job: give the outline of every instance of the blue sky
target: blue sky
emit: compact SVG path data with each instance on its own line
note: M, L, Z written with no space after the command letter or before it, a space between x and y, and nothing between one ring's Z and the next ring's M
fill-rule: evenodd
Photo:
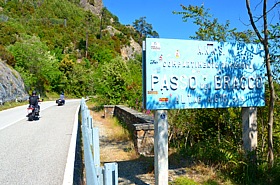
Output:
M218 18L219 22L224 24L226 20L230 20L230 28L236 28L240 31L251 29L251 26L245 26L249 24L249 18L247 13L245 0L176 0L103 0L103 4L108 10L119 18L120 23L124 24L128 24L132 25L133 22L141 17L146 17L146 21L153 26L153 30L158 31L160 38L185 39L189 39L189 36L194 35L197 28L191 21L185 22L182 21L182 16L178 15L172 14L172 11L182 11L180 4L183 4L184 6L193 5L201 5L203 2L205 9L210 9L209 13L213 15L213 17ZM251 6L254 10L256 6L252 4ZM271 0L268 2L272 3L276 0ZM261 4L258 8L261 10L262 6ZM255 0L258 2L261 0ZM279 18L277 16L277 21Z

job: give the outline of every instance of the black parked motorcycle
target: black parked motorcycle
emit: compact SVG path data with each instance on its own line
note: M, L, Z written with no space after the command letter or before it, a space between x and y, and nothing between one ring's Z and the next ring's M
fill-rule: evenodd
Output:
M57 101L56 99L56 104L58 104L58 106L61 106L65 104L65 100L59 99Z
M27 113L28 121L38 120L39 118L39 107L36 107L32 105L29 105L27 109Z

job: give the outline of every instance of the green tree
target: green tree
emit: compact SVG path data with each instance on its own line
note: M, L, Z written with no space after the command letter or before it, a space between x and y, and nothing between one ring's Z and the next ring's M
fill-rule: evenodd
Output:
M135 60L130 60L126 62L128 67L128 70L126 76L127 83L126 87L127 97L127 101L124 103L128 105L128 106L140 111L142 108L142 77L141 79L142 73L142 62L141 58L137 58L137 56Z
M181 15L182 17L183 22L187 22L189 19L193 19L193 23L198 26L198 31L195 31L196 35L189 37L192 39L210 41L219 41L219 42L233 39L233 34L236 29L230 29L230 23L228 19L225 24L220 24L217 18L212 19L212 15L209 13L209 9L204 9L204 5L198 6L189 5L188 7L183 5L181 5L183 11L179 12L173 11L173 14Z
M7 48L13 55L16 61L15 65L15 69L19 71L23 77L26 86L28 90L31 89L38 89L41 94L46 91L50 91L54 90L60 79L61 73L58 69L58 62L54 56L50 54L46 45L40 41L39 37L32 36L32 37L25 35L21 40L17 42L13 45L11 45Z
M16 39L18 32L17 28L15 28L16 25L12 23L4 23L0 22L0 45L4 45L7 46L11 44L14 44L16 41Z
M140 18L135 20L133 23L133 27L139 32L140 36L140 37L143 41L145 38L153 37L151 38L158 38L159 36L159 34L155 31L153 29L152 24L147 23L146 18L147 17L140 17Z
M94 91L93 73L94 69L92 68L87 68L87 62L84 60L79 63L75 63L73 66L72 72L69 74L65 91L76 96L76 97L80 97L85 96L92 95Z
M136 61L130 61L126 62L120 57L116 58L106 62L101 65L99 65L94 75L94 85L96 93L98 97L96 99L100 105L113 104L121 104L130 105L135 107L136 101L141 101L141 63Z
M264 0L262 6L263 7L262 12L263 12L262 16L254 18L251 8L251 5L250 0L246 0L246 6L252 27L256 34L259 40L262 44L264 48L265 54L264 59L265 57L266 71L268 79L269 93L269 99L268 126L268 159L270 167L272 167L274 163L273 142L273 132L274 116L274 112L276 99L276 95L274 85L272 70L272 61L271 56L273 55L270 50L269 39L268 19L267 21L268 14L273 8L277 7L280 3L276 1L272 9L268 10L267 9L267 0ZM261 30L260 31L257 27L256 22L262 20L263 24L263 29Z
M95 75L95 81L96 91L99 96L99 101L103 104L118 104L124 101L126 96L125 95L126 91L125 85L126 87L126 76L125 74L127 70L127 67L124 61L120 58L115 58L117 59L114 59L99 66L97 73Z
M6 49L4 46L0 45L0 59L4 60L5 62L6 60L6 63L13 67L15 66L15 60L12 54L8 51Z
M116 53L114 50L115 43L110 41L111 42L105 41L103 41L99 40L94 43L91 44L88 50L89 50L89 57L92 61L97 62L101 64L107 62L111 60L118 55Z

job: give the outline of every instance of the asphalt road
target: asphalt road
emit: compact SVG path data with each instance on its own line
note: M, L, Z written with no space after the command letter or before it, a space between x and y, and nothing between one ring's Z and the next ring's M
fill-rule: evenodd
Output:
M63 106L56 106L55 101L51 102L42 102L41 105L40 119L36 121L27 121L26 112L27 105L3 111L0 111L0 185L19 185L23 184L44 185L58 185L65 184L65 172L70 170L66 167L68 166L70 149L74 142L72 136L75 138L73 130L75 130L76 114L81 100L66 100L66 104Z

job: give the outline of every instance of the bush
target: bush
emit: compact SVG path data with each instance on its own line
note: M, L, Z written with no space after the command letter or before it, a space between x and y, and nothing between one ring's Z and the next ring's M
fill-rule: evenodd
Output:
M8 51L7 51L3 45L0 45L0 55L2 60L6 61L7 64L13 67L15 66L15 60L13 54Z
M176 178L172 183L169 184L172 185L200 185L193 180L186 177L178 177L180 178Z

